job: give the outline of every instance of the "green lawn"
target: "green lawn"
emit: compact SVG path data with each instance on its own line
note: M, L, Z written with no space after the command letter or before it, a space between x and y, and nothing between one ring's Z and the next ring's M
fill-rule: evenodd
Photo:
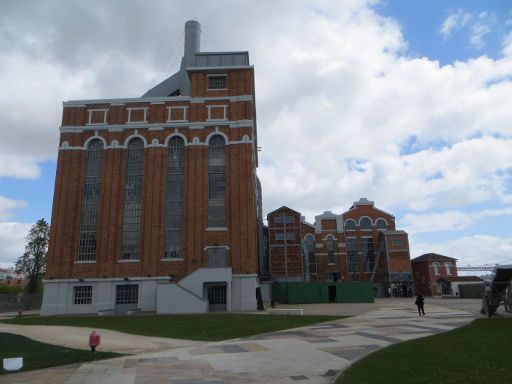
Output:
M69 364L116 357L123 355L109 352L97 352L93 355L90 351L73 349L41 343L22 336L6 333L0 333L0 359L8 358L23 357L23 368L17 372L25 371ZM3 369L3 365L0 368L0 374L9 373Z
M414 384L433 383L440 384L509 383L512 379L512 319L506 318L493 318L489 319L479 319L466 326L441 334L396 344L375 352L351 366L335 383L340 384L358 384L363 383L394 384L401 383Z
M304 316L282 315L222 314L211 314L188 315L146 315L124 316L80 316L28 317L15 318L1 321L5 323L24 325L53 325L76 326L100 329L109 329L126 333L150 336L206 341L217 341L248 336L339 319L339 316Z

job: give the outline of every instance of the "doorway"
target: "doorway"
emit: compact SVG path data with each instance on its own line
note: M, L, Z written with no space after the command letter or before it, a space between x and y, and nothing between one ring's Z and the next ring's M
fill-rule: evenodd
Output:
M207 294L209 306L208 307L208 312L218 312L227 311L227 283L207 283Z
M332 303L336 302L336 286L332 285L328 286L328 294L329 302Z

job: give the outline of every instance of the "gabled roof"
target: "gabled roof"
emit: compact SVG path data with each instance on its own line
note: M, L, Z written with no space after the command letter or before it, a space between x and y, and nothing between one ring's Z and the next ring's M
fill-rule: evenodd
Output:
M436 261L456 261L457 259L438 254L434 253L428 253L417 257L411 260L411 262Z
M374 202L369 200L366 198L360 198L359 201L354 202L350 209L342 214L344 220L345 218L345 214L355 210L359 206L369 206L376 211L380 212L393 218L395 216L385 211L379 209L375 207Z
M300 215L300 212L294 210L286 206L281 206L281 207L273 211L268 213L267 216L271 215L279 211L284 210L292 211L294 213L298 215Z

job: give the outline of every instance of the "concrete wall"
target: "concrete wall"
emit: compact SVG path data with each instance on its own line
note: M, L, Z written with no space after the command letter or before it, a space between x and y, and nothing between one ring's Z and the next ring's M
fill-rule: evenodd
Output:
M208 301L194 295L184 289L176 284L157 284L156 289L157 295L157 304L156 306L158 314L172 314L195 313L206 313L208 310Z

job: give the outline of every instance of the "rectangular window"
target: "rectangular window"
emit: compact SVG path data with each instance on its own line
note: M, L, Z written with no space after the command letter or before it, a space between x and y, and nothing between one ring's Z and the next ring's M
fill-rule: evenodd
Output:
M372 272L375 264L375 256L374 252L373 239L371 238L363 238L363 245L364 267L364 271L368 273L368 272Z
M88 121L87 125L103 125L107 124L107 117L108 109L89 109L88 112Z
M226 267L227 263L227 249L224 247L211 247L207 249L208 265L209 268L219 268Z
M350 273L359 272L359 264L358 255L357 251L356 238L347 238L346 240L346 244L348 263L348 272Z
M287 232L281 231L277 231L275 235L276 235L275 239L278 241L282 241L286 239L287 240L291 241L295 240L295 236L294 231L285 231Z
M402 239L398 238L394 238L393 240L392 238L392 245L395 246L401 246L402 244Z
M73 287L73 304L78 305L92 304L92 286L77 286Z
M183 122L188 121L187 112L188 107L186 106L174 106L172 107L167 107L168 113L167 122Z
M127 108L128 114L128 123L134 123L132 122L141 123L147 123L147 114L148 108L146 107L140 107L138 108Z
M128 284L124 285L116 285L116 304L138 304L138 285L134 284Z
M295 220L295 217L291 215L280 215L274 217L274 223L277 224L294 224Z
M225 75L208 75L208 89L211 90L223 90L227 89L226 84L226 80L227 76Z
M227 105L209 105L207 106L208 112L208 121L218 121L227 120Z

